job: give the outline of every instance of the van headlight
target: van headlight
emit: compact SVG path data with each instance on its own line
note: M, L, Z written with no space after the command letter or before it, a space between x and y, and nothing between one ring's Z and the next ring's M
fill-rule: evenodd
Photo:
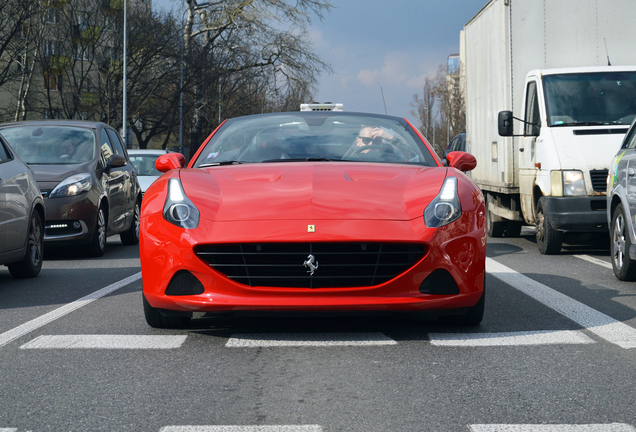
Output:
M73 175L65 179L56 186L51 192L48 197L51 198L58 198L75 196L81 193L90 191L92 187L91 173L83 173L79 174Z
M461 215L461 207L457 192L457 177L446 178L438 195L428 205L424 212L425 225L432 228L443 226L457 220Z
M587 195L583 173L577 170L570 171L562 171L563 179L563 196L578 196Z
M163 211L163 215L165 220L173 224L182 228L189 229L197 228L199 221L200 213L196 207L185 194L180 180L176 178L171 178L168 183L168 191Z

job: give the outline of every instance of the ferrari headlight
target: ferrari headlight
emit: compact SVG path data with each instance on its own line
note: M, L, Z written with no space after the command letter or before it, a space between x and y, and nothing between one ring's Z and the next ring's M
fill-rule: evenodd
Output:
M179 227L187 229L193 229L198 226L200 214L197 208L186 196L182 186L180 180L176 178L171 178L168 183L168 191L166 201L164 205L163 215L165 220Z
M444 182L440 192L431 202L424 211L424 217L426 226L433 228L443 226L457 220L461 215L461 207L457 192L457 177L447 177Z
M586 191L583 173L580 171L563 171L563 196L576 196L587 195Z
M71 197L90 190L92 186L91 174L87 173L82 173L71 176L65 179L54 188L49 195L49 198Z

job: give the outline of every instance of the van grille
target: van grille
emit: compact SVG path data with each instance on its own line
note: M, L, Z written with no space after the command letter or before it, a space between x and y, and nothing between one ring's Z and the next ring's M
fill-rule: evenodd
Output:
M316 288L353 287L374 286L390 280L407 270L424 257L427 251L425 245L410 243L243 243L233 244L200 245L195 248L195 254L212 268L234 281L248 286ZM303 266L309 255L313 256L317 268L312 276L309 272L309 266Z
M591 170L590 175L593 188L595 192L606 192L607 186L607 180L608 170L606 169L604 170Z

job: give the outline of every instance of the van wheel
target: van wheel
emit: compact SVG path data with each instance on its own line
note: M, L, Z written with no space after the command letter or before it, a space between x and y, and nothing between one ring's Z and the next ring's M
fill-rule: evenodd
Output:
M492 238L496 238L503 237L506 227L505 222L501 220L501 217L495 215L491 212L489 208L491 204L487 201L486 217L486 221L487 235Z
M29 278L36 277L41 270L43 257L43 246L44 230L41 215L34 209L30 219L27 243L27 248L25 255L21 261L14 263L8 264L9 271L14 278Z
M612 265L615 276L622 281L632 281L636 280L636 262L629 257L629 250L632 245L624 209L623 205L619 204L616 208L612 218L611 233L611 251Z
M549 213L545 212L545 200L542 196L538 201L536 213L536 243L541 254L550 255L558 254L561 250L563 239L563 232L554 229L551 223Z
M506 223L505 236L511 238L515 238L520 236L522 228L522 223L519 221L507 221Z

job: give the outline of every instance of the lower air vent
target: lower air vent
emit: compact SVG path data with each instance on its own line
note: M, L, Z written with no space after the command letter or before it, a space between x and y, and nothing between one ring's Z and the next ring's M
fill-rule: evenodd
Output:
M602 170L591 170L590 175L593 188L594 192L606 192L607 186L607 181L608 169Z
M194 275L187 271L182 270L175 273L164 294L171 296L198 295L204 293L204 288L202 284Z
M356 287L379 285L392 279L410 268L426 255L426 247L420 244L406 243L243 243L235 244L202 245L195 248L196 255L217 271L234 281L248 286L279 287L318 288Z

